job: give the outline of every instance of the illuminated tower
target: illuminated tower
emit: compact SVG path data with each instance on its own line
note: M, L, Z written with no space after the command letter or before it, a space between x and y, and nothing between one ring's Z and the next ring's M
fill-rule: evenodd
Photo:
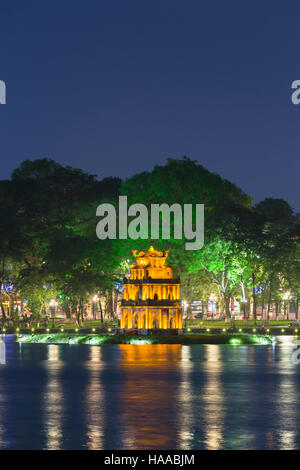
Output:
M154 329L158 328L165 329L182 329L182 309L180 301L180 278L173 278L173 271L170 265L165 265L169 250L164 253L156 250L151 246L148 252L143 252L137 253L137 249L132 251L136 259L136 263L130 266L131 275L129 279L124 279L124 288L123 299L121 305L121 328L150 329Z

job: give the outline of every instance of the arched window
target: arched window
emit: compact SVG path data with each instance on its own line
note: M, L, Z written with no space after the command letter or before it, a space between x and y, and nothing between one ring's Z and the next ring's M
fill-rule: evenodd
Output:
M133 328L136 329L138 328L138 314L135 314L133 318Z

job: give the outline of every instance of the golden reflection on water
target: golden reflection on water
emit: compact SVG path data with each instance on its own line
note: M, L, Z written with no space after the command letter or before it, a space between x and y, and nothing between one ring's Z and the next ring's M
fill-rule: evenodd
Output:
M120 345L121 360L120 365L123 377L120 387L120 400L123 412L121 417L122 423L121 437L124 448L139 449L152 449L159 448L163 449L174 448L174 442L178 440L177 430L170 422L177 412L175 398L176 391L173 382L168 380L169 371L175 369L174 365L181 359L181 345ZM157 420L158 416L160 417L158 427Z
M225 414L224 401L224 394L221 379L221 375L223 366L220 347L217 345L205 345L206 373L206 378L203 391L203 396L198 398L203 400L204 419L205 425L204 432L205 436L204 441L206 450L217 450L222 448L224 437L224 418Z
M85 394L86 400L86 407L85 412L87 432L87 442L86 444L89 450L96 450L103 449L104 427L104 413L105 407L110 405L105 403L105 398L101 375L102 365L103 365L102 358L102 348L93 345L90 349L90 354L88 362L86 363L89 373L89 381L87 385Z
M46 435L46 444L45 446L47 450L58 450L61 448L63 436L62 425L62 418L64 403L64 396L62 386L60 380L60 373L63 363L60 359L59 350L59 345L48 345L48 364L47 364L48 380L45 392L43 396L44 402L44 423Z

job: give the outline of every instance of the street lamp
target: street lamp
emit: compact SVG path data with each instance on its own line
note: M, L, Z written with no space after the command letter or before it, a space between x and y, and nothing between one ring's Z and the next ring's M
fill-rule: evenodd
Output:
M287 320L289 320L289 301L291 300L292 296L290 292L288 290L283 296L283 300L285 301L284 308L285 311L284 314L286 311L287 315Z
M217 300L217 296L213 293L212 293L209 298L209 302L210 301L212 305L211 305L212 321L213 319L214 311L214 307L216 307L212 304L214 303L215 304Z
M183 312L184 314L183 319L184 317L185 329L187 325L187 311L189 304L185 301L183 301L184 312Z
M248 321L246 320L249 318L246 318L246 306L247 302L248 302L246 298L243 298L241 301L241 302L243 305L243 316L244 320Z
M287 292L283 295L283 299L286 300L290 300L291 298L292 297L290 292L289 291Z
M51 313L52 324L52 328L56 327L55 326L55 318L56 308L58 304L54 299L52 299L49 304Z
M96 310L95 305L99 300L99 298L96 294L93 298L92 308L93 312L93 318L95 321L96 317L95 319L96 315Z

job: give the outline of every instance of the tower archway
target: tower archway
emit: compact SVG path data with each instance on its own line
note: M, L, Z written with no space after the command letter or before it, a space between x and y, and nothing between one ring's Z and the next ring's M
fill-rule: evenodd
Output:
M136 312L133 317L132 326L134 329L138 329L138 315Z

